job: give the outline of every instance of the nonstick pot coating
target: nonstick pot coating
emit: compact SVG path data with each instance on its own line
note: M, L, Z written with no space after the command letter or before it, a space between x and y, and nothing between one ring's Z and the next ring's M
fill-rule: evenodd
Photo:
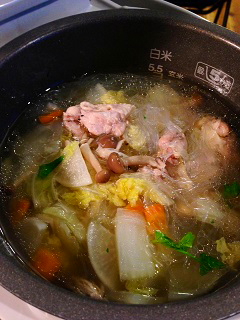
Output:
M240 69L239 49L240 45L240 36L225 29L164 5L161 13L144 10L121 10L96 12L78 15L53 22L29 32L6 45L0 51L0 72L1 114L0 121L1 127L0 138L2 142L9 128L25 109L29 101L48 88L53 88L59 84L76 79L85 74L112 73L126 72L162 75L195 82L216 92L237 111L240 103L240 78L238 73ZM15 259L12 252L21 250L14 240L9 222L4 212L4 202L1 204L1 225L9 244L3 240L0 249L1 268L0 283L11 292L29 303L45 311L68 320L75 319L142 319L158 320L163 319L221 319L240 311L240 283L236 281L216 292L191 300L160 305L136 306L97 301L80 296L45 281L31 272Z

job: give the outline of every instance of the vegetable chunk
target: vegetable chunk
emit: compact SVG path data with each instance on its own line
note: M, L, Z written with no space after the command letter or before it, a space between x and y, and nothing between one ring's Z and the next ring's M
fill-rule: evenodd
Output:
M115 235L108 230L99 223L95 222L91 222L88 228L87 236L87 240L89 255L91 262L96 273L103 283L109 288L113 290L116 290L120 288L120 283L118 267L116 247L115 240Z
M66 202L72 205L77 205L83 208L88 208L92 202L98 201L107 200L117 206L121 207L126 206L129 202L130 206L135 206L140 197L143 196L148 199L154 202L160 203L164 205L172 205L172 199L167 196L152 183L140 178L121 178L114 183L109 182L105 184L99 184L87 187L79 188L79 190L68 193L63 194L63 197Z
M92 180L80 150L78 142L74 141L69 144L64 148L63 152L64 156L64 160L61 165L59 172L56 175L56 180L63 185L67 187L74 187L74 188L88 185L92 183Z
M132 280L144 278L149 277L153 277L155 273L155 267L153 262L152 255L150 249L150 244L146 230L146 222L144 218L141 214L137 214L125 209L119 208L117 210L115 222L116 226L116 239L118 254L118 258L120 277L121 280Z
M35 255L33 262L33 265L40 274L46 278L46 279L51 280L55 277L56 273L60 270L61 266L61 262L59 256L55 253L50 251L50 250L44 248L40 248Z

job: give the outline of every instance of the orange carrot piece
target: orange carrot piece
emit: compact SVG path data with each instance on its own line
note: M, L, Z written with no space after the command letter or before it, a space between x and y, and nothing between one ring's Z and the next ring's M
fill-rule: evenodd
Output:
M166 214L164 206L158 203L149 206L145 208L145 217L148 225L147 227L148 231L150 234L154 234L156 230L165 231L168 229L167 220Z
M59 256L55 253L45 248L40 248L35 255L35 256L32 263L34 268L43 276L48 280L53 280L53 279L58 271L60 270L61 266L61 262Z
M166 214L164 206L158 203L153 204L145 207L142 201L138 201L136 205L131 207L129 203L125 208L131 211L136 212L143 214L147 222L147 229L150 234L154 234L156 230L165 231L167 231L168 227Z
M31 206L31 202L29 199L25 198L20 198L22 199L17 199L13 202L12 213L12 220L13 224L15 224L19 222L24 219L24 218L29 212L29 210Z
M39 116L39 122L43 124L47 124L51 122L57 118L62 116L63 114L63 110L56 110L48 114Z
M135 206L131 206L129 203L125 208L131 211L136 211L140 213L145 214L145 209L143 203L140 201L138 201Z

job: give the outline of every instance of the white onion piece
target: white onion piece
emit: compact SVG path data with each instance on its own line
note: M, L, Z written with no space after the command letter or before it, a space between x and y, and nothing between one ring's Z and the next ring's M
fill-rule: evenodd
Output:
M115 242L115 238L114 234L109 231L98 222L91 222L88 228L87 236L87 240L89 256L92 265L97 275L104 285L113 290L117 290L120 288L120 284L118 266L117 256Z
M77 187L86 186L92 184L92 180L81 152L77 142L75 141L65 147L63 151L66 155L63 161L59 167L59 170L55 177L58 182L63 185L67 187Z
M117 210L115 222L116 222L116 240L118 253L118 257L120 277L121 280L131 280L150 277L154 276L155 272L154 264L152 260L151 253L149 246L150 245L149 240L146 229L146 221L142 215L122 208L118 208Z

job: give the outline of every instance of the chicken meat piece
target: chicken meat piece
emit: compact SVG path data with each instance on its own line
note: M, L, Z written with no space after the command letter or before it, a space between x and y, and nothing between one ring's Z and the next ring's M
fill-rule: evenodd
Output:
M177 165L180 157L185 157L187 148L187 141L185 136L180 127L177 126L173 124L170 124L164 131L158 142L158 148L159 146L158 155L163 161L167 161L173 165Z
M87 129L91 133L97 136L104 134L112 134L117 137L122 136L125 130L126 126L126 119L133 107L133 105L127 104L100 104L94 105L88 102L83 102L80 104L81 114L81 122Z
M214 117L208 116L206 116L201 119L195 124L195 130L199 130L199 137L201 142L206 144L209 148L216 152L220 153L223 156L227 156L228 150L229 141L230 129L227 123L226 123L220 119Z
M79 140L81 139L85 131L84 130L83 126L82 126L80 121L81 117L81 112L80 114L79 106L70 106L63 114L63 121L65 128L73 134L73 138Z
M207 184L212 182L214 179L215 183L223 174L227 175L225 170L229 165L229 161L236 161L235 150L236 136L231 131L227 123L218 118L210 116L205 116L196 122L188 139L188 148L189 156L186 162L187 171L192 179L197 183L203 183Z
M134 106L129 104L97 104L95 105L85 101L78 106L69 107L64 114L63 117L65 127L77 138L81 138L84 132L83 127L90 133L96 136L103 134L112 134L117 137L122 136L125 130L127 121L126 119L129 114Z

